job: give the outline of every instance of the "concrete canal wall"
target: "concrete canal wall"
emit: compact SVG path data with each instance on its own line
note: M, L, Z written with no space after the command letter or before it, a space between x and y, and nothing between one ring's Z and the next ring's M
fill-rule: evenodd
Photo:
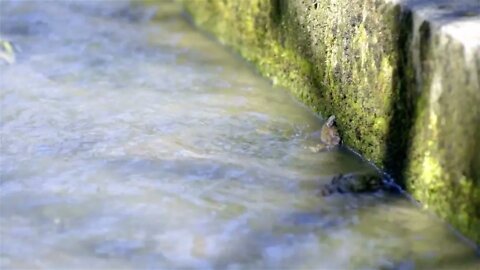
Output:
M223 43L235 49L245 58L255 64L261 74L270 78L274 83L288 88L302 101L323 116L335 114L344 142L389 173L415 198L476 242L480 243L480 7L478 0L453 1L373 0L354 1L342 0L182 0L184 7L197 26L215 36Z

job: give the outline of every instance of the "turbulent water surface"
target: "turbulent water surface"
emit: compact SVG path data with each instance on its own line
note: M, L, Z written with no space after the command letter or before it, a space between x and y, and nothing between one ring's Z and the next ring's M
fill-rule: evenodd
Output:
M157 21L153 9L144 9L119 1L0 1L2 37L12 41L17 50L16 64L1 63L1 94L0 269L169 269L173 268L274 269L475 269L479 262L473 250L443 223L415 206L401 195L382 192L373 194L318 196L319 185L338 173L368 171L371 167L344 148L317 154L308 149L317 142L316 134L322 123L313 113L295 101L285 90L274 87L234 55L192 28L179 14L177 6L166 3L157 7Z

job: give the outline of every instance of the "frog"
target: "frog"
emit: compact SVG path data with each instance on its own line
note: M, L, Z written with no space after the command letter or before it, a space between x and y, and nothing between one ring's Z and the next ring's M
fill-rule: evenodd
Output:
M333 176L330 182L321 186L319 193L322 196L327 196L331 195L335 193L355 193L374 192L379 190L383 188L384 184L383 177L378 173L349 173L347 174L340 174Z
M320 131L320 143L312 147L310 147L310 150L314 152L318 152L326 150L329 150L341 144L341 138L335 123L335 115L331 115L323 125Z

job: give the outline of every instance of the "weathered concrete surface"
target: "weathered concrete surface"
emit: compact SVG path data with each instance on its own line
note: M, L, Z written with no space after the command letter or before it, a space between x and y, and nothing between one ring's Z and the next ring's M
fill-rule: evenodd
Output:
M480 244L480 9L479 0L451 1L367 0L363 1L337 0L182 0L183 4L197 26L213 34L222 42L236 49L243 56L254 63L262 74L271 78L274 83L287 87L300 99L322 115L335 114L345 142L367 158L387 171L426 207L431 209Z

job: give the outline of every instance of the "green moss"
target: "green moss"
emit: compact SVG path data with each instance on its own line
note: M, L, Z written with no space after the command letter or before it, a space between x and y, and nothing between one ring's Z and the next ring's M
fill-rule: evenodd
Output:
M412 140L409 163L406 169L407 177L406 188L427 207L433 210L439 215L450 222L461 231L476 241L480 242L480 189L480 141L480 110L477 105L480 101L479 82L470 79L475 76L475 70L463 69L466 65L463 48L457 44L453 40L449 40L451 45L450 52L458 57L454 59L446 57L444 51L439 48L424 46L421 49L424 70L422 90L426 93L418 102L418 112L415 125L413 130L415 135ZM421 32L424 38L435 42L436 37L430 35L429 31L424 24Z
M412 12L382 1L323 0L319 1L295 0L180 0L197 26L215 35L221 42L230 46L258 67L259 72L277 84L290 89L295 96L323 116L334 114L344 142L355 149L368 159L392 174L394 178L427 207L432 209L476 241L480 240L480 212L480 142L480 128L472 128L480 124L480 98L478 77L479 69L465 62L463 48L452 41L441 43L438 36L432 35L428 22L423 23L418 34L411 32L414 27ZM480 68L480 53L476 56Z

